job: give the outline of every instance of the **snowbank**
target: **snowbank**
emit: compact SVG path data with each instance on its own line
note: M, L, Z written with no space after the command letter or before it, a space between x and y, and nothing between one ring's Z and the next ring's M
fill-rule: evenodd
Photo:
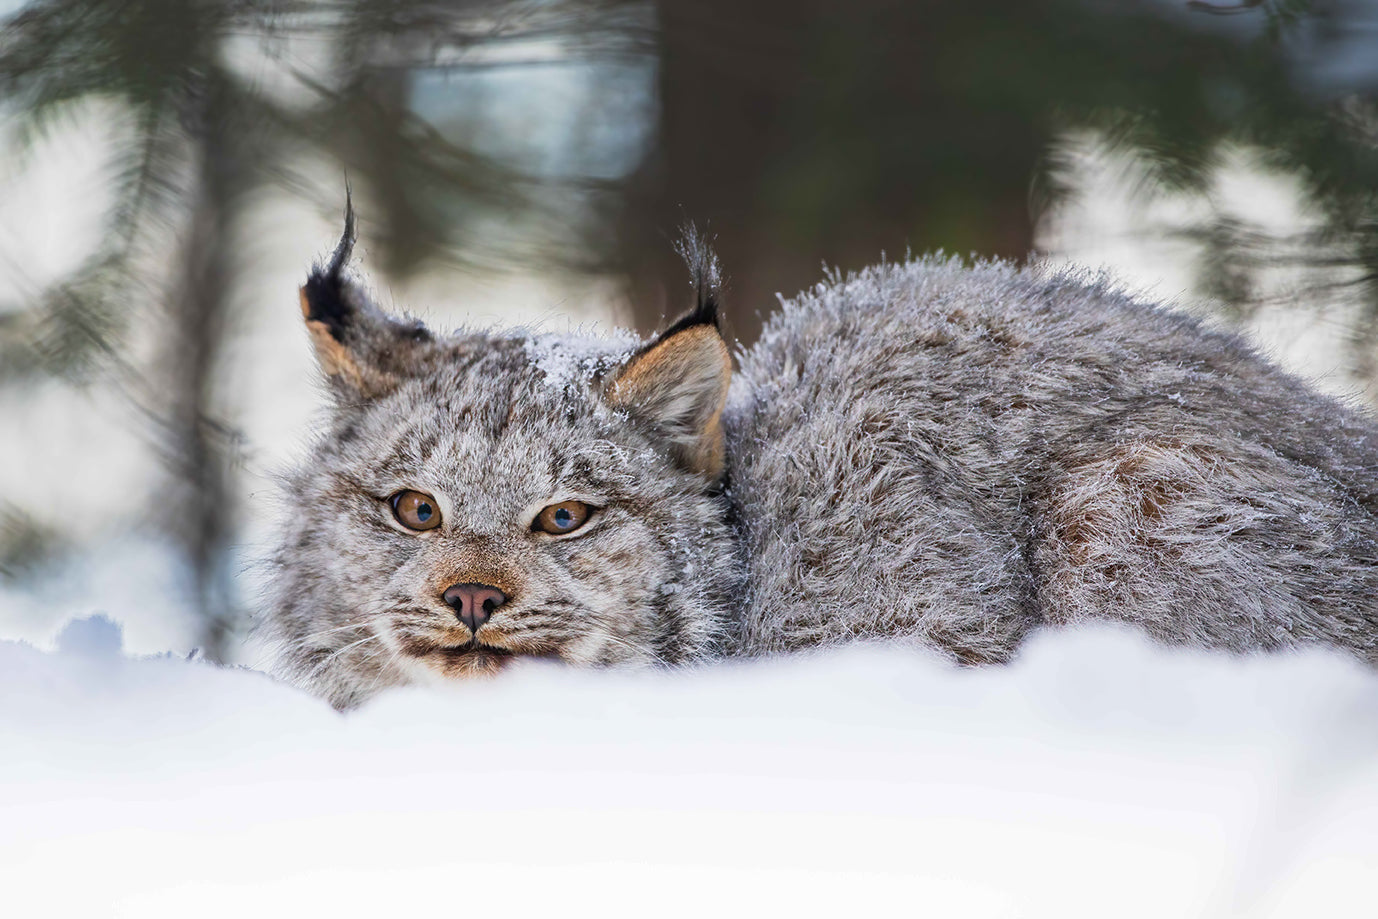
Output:
M347 717L260 674L174 659L122 657L117 627L102 619L72 624L51 655L21 643L0 642L0 867L6 916L466 915L490 906L496 915L866 915L1122 917L1355 915L1373 909L1378 868L1378 675L1326 653L1240 661L1157 649L1119 631L1046 634L1011 668L962 671L899 649L879 647L681 674L587 673L533 663L487 683L387 695Z

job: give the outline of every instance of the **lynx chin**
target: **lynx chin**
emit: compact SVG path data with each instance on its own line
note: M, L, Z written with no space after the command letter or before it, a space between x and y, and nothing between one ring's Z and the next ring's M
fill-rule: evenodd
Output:
M1129 297L1079 272L927 257L834 276L781 307L756 345L733 360L718 328L718 262L692 232L682 246L698 294L691 311L651 340L472 330L443 334L377 308L347 271L354 236L352 213L338 248L301 288L301 311L334 400L307 459L287 477L283 521L262 624L280 650L280 671L344 709L391 685L492 674L522 655L592 666L667 665L880 638L920 645L967 664L1008 661L1031 629L1093 619L1128 621L1162 642L1244 651L1329 643L1378 664L1378 424L1273 366L1239 338Z

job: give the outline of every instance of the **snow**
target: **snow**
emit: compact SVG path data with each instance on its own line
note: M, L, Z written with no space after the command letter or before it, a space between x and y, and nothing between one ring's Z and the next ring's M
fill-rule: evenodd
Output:
M960 671L911 651L879 646L678 673L587 672L533 662L491 681L388 694L347 716L259 673L171 657L126 657L114 622L98 618L69 624L51 654L20 642L0 642L0 854L8 916L462 915L492 906L498 915L583 915L1284 916L1349 915L1371 901L1378 855L1378 674L1328 653L1240 660L1152 647L1132 633L1101 629L1045 633L1010 667Z
M632 333L622 329L613 329L598 335L592 327L573 329L566 334L552 333L532 333L524 342L525 353L533 365L542 372L547 387L561 393L627 361L642 342Z

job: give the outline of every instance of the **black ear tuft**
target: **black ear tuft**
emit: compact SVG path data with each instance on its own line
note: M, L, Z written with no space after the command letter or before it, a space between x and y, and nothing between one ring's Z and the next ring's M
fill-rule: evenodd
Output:
M344 271L349 262L356 239L355 217L350 194L347 189L344 232L326 266L314 266L302 290L303 311L307 320L322 323L334 340L342 342L354 311L345 294Z
M610 405L641 421L681 467L700 474L712 481L720 481L725 465L725 443L721 420L732 376L732 360L720 326L719 307L721 271L717 257L692 224L684 226L676 249L688 266L697 293L694 306L648 344L633 354L609 381L605 395Z
M355 241L355 219L351 199L347 190L344 232L327 263L314 266L300 292L300 306L319 365L329 380L351 400L376 397L391 391L410 371L434 337L418 320L390 315L377 307L347 269Z
M709 244L692 223L686 223L681 230L681 236L676 245L676 250L688 267L696 294L695 303L691 310L672 324L660 335L661 340L687 328L699 325L711 325L721 332L720 307L720 297L722 282L720 262Z

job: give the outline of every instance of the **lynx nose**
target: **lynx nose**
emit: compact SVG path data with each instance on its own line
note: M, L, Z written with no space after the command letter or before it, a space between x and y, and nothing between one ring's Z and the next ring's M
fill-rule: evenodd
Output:
M444 591L441 599L455 610L458 617L471 631L475 632L488 621L493 611L506 603L507 597L502 591L492 586L478 583L459 583L451 586Z

